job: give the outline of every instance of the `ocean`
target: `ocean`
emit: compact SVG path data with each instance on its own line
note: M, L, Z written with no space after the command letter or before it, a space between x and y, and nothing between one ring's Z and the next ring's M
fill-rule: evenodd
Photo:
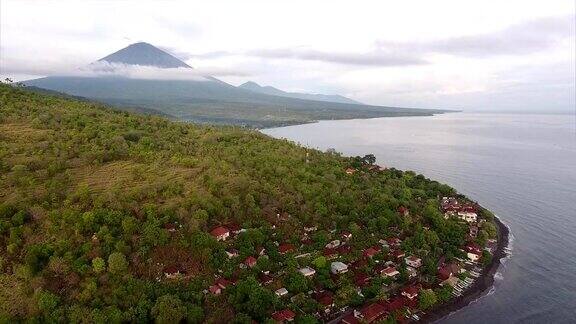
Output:
M494 212L510 229L510 254L504 261L497 273L494 287L483 296L468 306L442 319L438 323L576 323L576 121L573 115L486 114L480 113L451 113L429 117L406 117L331 121L261 130L266 134L278 138L285 138L303 145L323 150L332 148L348 156L372 153L377 157L377 163L383 166L415 171L427 177L450 185Z

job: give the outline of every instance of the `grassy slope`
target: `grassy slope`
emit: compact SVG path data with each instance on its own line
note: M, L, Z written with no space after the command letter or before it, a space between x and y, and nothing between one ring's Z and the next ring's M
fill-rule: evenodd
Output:
M131 320L141 300L153 301L164 292L176 294L189 305L200 304L208 317L221 318L232 311L224 301L202 300L200 292L213 277L215 255L222 252L222 246L207 240L204 233L217 224L234 221L247 227L266 228L269 220L274 221L276 213L286 211L294 216L280 225L277 239L298 241L302 223L318 224L322 228L347 228L351 222L362 224L383 214L394 215L398 205L409 206L415 215L427 211L424 203L440 194L453 193L452 189L414 174L391 170L378 175L348 176L342 170L350 163L349 159L304 148L251 131L230 127L201 126L172 122L156 116L143 116L114 111L95 104L34 93L0 84L0 201L3 213L8 205L27 214L24 221L8 220L0 230L0 248L4 256L0 260L0 318L45 318L70 319L75 316L98 316L94 312L112 307ZM114 251L126 254L129 266L124 275L98 274L91 269L91 260L99 256L105 259ZM177 286L153 280L161 273L162 265L169 265L177 260L185 267L192 279L187 294ZM406 229L408 234L420 229L419 223L425 221L415 218L405 224L395 216L388 216L387 222ZM174 236L168 236L160 226L170 221L178 221L184 228ZM58 297L57 307L44 309L45 290ZM48 252L33 252L38 245L46 248ZM149 316L151 305L145 304L144 311ZM134 292L125 292L127 286L136 287ZM136 225L125 224L127 218ZM305 162L307 152L311 163Z

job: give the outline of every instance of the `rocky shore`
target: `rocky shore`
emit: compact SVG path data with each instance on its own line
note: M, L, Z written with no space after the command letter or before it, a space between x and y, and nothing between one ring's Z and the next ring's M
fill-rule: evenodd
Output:
M420 323L430 323L435 322L460 309L468 305L479 298L489 289L493 286L495 274L496 274L501 263L501 259L506 258L506 252L505 250L509 242L509 229L502 223L497 216L494 220L498 230L498 244L493 256L491 263L483 269L481 275L463 294L464 295L452 299L448 302L440 305L428 312L421 318Z

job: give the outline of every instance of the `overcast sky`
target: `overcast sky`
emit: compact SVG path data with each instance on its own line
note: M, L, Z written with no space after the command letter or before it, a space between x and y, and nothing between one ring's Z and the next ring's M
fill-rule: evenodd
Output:
M575 104L575 9L573 0L421 1L299 1L249 1L49 1L1 0L0 76L21 80L58 73L84 66L134 42L145 41L169 51L200 71L209 73L234 85L250 80L286 90L344 95L369 104L409 107L517 111L573 111Z

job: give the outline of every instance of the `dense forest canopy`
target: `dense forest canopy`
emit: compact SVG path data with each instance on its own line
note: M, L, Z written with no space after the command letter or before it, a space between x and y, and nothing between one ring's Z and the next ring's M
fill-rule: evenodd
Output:
M453 189L414 173L390 169L372 172L373 155L355 159L301 147L287 141L274 139L255 131L233 127L202 126L169 121L165 118L114 111L97 104L30 92L18 87L0 84L0 322L29 319L64 322L179 322L267 320L272 312L294 304L303 307L316 307L306 301L306 295L288 302L257 282L263 272L278 273L284 270L283 284L293 294L307 291L313 284L293 270L305 265L316 267L320 283L336 290L336 301L345 304L359 304L358 296L350 293L350 284L334 282L327 274L329 263L320 257L295 259L292 254L279 253L277 243L289 243L304 252L323 248L334 232L347 231L352 233L353 258L359 251L376 243L379 237L402 235L404 251L422 254L426 276L435 277L437 258L459 256L468 228L459 221L443 218L438 205L439 197L456 194ZM247 230L239 234L233 241L240 257L232 260L226 256L227 243L215 240L209 233L215 227L234 223ZM238 282L221 295L205 293L216 275ZM240 269L238 265L248 256L256 255L259 247L265 247L268 258L259 258L254 268ZM301 247L302 226L317 226L310 246ZM166 280L166 267L176 267L184 276L176 280ZM405 217L397 212L400 207L410 209L410 216ZM363 170L350 175L345 172L348 166ZM298 314L299 321L313 321L314 317ZM377 290L363 294L369 299L379 294Z

